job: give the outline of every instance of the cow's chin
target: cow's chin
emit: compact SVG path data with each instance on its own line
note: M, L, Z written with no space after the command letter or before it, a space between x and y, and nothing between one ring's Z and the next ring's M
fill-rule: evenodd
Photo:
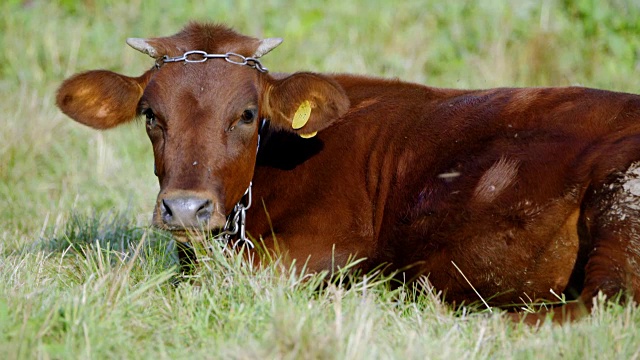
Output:
M218 233L218 230L205 231L189 229L182 230L176 230L170 231L172 236L175 241L182 243L203 243L209 239L212 238L213 234Z
M185 227L169 227L164 224L153 221L153 226L158 229L171 233L174 240L183 243L197 243L208 242L223 231L225 223L224 221L219 224L218 223L214 224L210 223L205 226L199 228Z

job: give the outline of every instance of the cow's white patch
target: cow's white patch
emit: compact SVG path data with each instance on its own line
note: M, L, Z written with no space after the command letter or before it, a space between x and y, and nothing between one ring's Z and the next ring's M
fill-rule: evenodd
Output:
M608 217L609 222L618 220L623 221L628 217L636 218L640 209L640 162L635 162L625 171L620 174L619 180L609 185L609 189L613 190L610 201L605 202L604 212Z
M98 111L97 111L95 116L99 118L105 118L108 116L109 116L111 110L109 106L107 104L103 104L105 105L102 105Z
M508 187L515 181L520 161L503 157L491 166L483 175L476 186L473 199L480 202L490 202L494 200Z
M640 172L640 162L636 162L631 164L627 170L621 173L617 181L609 185L608 189L613 191L607 200L602 202L602 213L605 221L604 225L613 229L614 234L619 234L622 240L626 240L627 260L628 266L638 275L640 275Z
M633 163L627 171L624 176L624 181L622 186L623 186L624 191L628 193L628 195L636 197L636 196L640 196L640 163Z
M453 172L442 173L438 175L438 178L445 179L450 179L458 177L462 174L461 173L457 171L451 171Z

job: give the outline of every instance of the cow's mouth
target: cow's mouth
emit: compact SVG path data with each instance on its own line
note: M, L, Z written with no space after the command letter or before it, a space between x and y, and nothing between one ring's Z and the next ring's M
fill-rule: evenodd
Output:
M204 229L192 228L179 228L167 229L165 228L161 230L168 231L175 240L182 243L206 243L218 240L219 236L224 232L223 228Z
M253 242L244 232L239 223L237 226L233 225L230 227L221 227L210 229L181 228L167 229L163 229L171 234L172 238L176 241L182 244L197 244L209 248L216 245L222 247L230 246L236 248L242 245L246 245L250 248L254 248Z

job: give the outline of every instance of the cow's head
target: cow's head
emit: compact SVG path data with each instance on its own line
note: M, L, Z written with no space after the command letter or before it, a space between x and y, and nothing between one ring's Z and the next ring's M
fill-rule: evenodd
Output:
M227 216L245 192L253 176L261 120L268 119L271 130L286 130L308 137L327 127L347 111L349 102L342 88L328 77L312 73L299 73L275 78L262 71L260 64L251 60L242 66L243 58L257 59L280 44L281 39L257 39L241 35L223 26L203 24L191 24L177 34L169 37L126 40L132 47L156 59L156 65L139 77L130 77L104 70L91 71L73 76L62 84L57 95L57 103L61 110L76 121L97 129L108 129L130 121L140 115L146 119L146 129L153 146L156 174L161 185L153 216L154 225L180 235L191 229L213 230L223 227ZM162 61L182 57L185 53L193 50L212 55L239 54L221 58L212 58L202 62L190 62L203 59L201 54L187 55L187 61Z

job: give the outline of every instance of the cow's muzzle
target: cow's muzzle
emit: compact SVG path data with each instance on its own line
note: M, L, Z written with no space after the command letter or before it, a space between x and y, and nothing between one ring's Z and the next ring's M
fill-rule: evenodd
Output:
M160 210L163 222L170 227L178 226L189 227L198 227L208 222L213 212L213 205L211 201L207 199L190 197L188 198L162 199L160 206Z
M173 231L194 230L209 230L223 227L225 223L225 216L219 212L217 208L218 204L208 197L192 193L187 193L183 194L169 195L164 196L158 200L154 223L158 226L165 229Z

